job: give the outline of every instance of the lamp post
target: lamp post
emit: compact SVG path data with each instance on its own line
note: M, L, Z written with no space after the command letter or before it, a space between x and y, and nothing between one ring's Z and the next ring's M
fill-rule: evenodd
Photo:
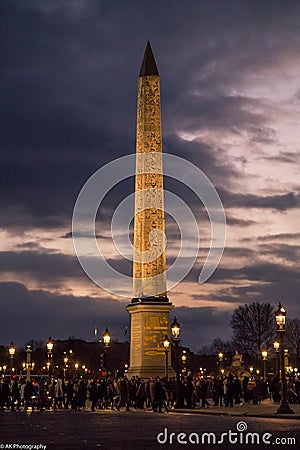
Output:
M68 366L68 358L66 355L63 360L64 362L64 371L63 369L64 375L64 379L66 379L66 374Z
M16 349L15 348L13 344L12 342L8 350L9 354L10 370L10 375L12 376L14 364L14 358Z
M107 326L103 335L104 349L104 371L107 372L107 352L109 348L111 339L111 335L109 332L108 328Z
M280 360L281 372L282 394L281 403L277 411L277 414L292 414L293 410L289 407L288 400L286 378L285 372L284 351L284 334L286 331L285 325L286 323L286 312L280 302L277 310L275 313L277 327L277 331L279 339L280 347Z
M267 376L267 372L266 367L268 354L267 350L263 350L262 352L263 362L263 369L264 373L263 378L264 376L264 381L266 380Z
M180 378L179 371L179 343L180 329L180 325L177 320L175 316L174 319L171 325L171 331L173 338L175 346L176 362L176 369L177 391L177 396L175 408L179 408L183 406Z
M32 366L32 353L31 346L29 345L27 345L26 354L26 362L25 366L26 368L26 381L30 381L30 373Z
M165 376L167 380L168 378L168 355L170 347L170 341L166 333L163 343L165 354Z
M223 366L222 368L223 364L222 365L223 361L224 354L220 351L219 353L218 351L218 358L220 370L220 371L222 375L222 370Z
M186 362L187 358L186 354L186 350L183 350L183 353L181 359L182 357L182 364L183 368L182 370L183 374L186 374Z
M289 351L286 347L284 350L284 361L285 373L289 372L288 371L289 361L288 351Z
M279 376L279 353L280 343L277 341L276 340L273 344L274 349L276 358L276 376Z
M47 350L47 354L48 362L47 360L48 376L48 383L50 386L51 382L51 373L52 365L53 349L54 345L50 334L48 341L46 345Z

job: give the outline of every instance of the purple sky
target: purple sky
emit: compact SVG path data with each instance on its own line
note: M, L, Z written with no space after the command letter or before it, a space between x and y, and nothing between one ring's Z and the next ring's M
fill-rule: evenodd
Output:
M182 326L182 342L196 351L215 337L230 338L229 317L236 306L254 301L277 303L282 300L290 317L299 317L300 189L299 177L300 67L299 3L292 0L281 1L271 0L246 2L213 0L160 1L30 0L25 1L5 0L0 4L1 72L1 140L0 291L1 313L0 343L23 345L28 339L66 338L71 335L85 339L92 339L95 324L102 333L107 324L115 338L122 340L129 319L124 298L109 294L90 281L78 263L70 237L72 212L77 196L84 183L95 171L108 162L135 151L136 97L138 74L147 39L151 41L161 78L163 150L191 161L209 177L218 191L225 209L227 221L227 238L225 251L218 269L207 283L199 286L197 279L209 246L209 222L198 200L185 188L167 179L164 186L183 198L197 217L201 240L198 260L187 278L168 294L176 308L174 312ZM133 191L133 179L108 194L97 224L97 230L115 266L130 273L130 263L112 251L109 233L111 215L120 201ZM179 234L174 222L167 219L168 257L176 256L179 246Z

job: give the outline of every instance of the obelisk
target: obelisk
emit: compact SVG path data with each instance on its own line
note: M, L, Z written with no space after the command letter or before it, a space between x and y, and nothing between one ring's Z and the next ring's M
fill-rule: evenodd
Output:
M169 314L173 307L167 296L165 238L163 177L162 162L162 142L160 96L160 79L153 53L148 41L139 74L138 85L136 143L135 211L134 222L133 298L131 304L127 306L131 321L130 330L130 362L128 375L146 378L157 376L164 376L166 359L163 343L165 335L169 336ZM173 370L170 366L170 351L168 359L169 374L174 375Z

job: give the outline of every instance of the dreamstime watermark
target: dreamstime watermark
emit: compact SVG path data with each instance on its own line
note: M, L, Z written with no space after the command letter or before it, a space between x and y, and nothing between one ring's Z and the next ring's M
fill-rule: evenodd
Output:
M86 273L96 284L111 293L128 297L132 297L132 278L118 271L110 265L102 253L100 243L97 241L95 227L97 213L105 196L115 186L127 178L134 176L136 167L140 168L139 173L155 173L156 168L155 161L158 157L157 153L150 153L132 154L117 159L100 168L90 177L81 190L78 196L73 210L72 231L74 246L79 262ZM225 244L226 234L226 220L223 205L217 192L210 180L200 169L190 162L182 158L169 154L163 153L163 159L164 175L175 179L191 189L206 209L210 221L211 231L211 241L209 251L205 262L199 275L198 283L203 283L208 280L217 267L222 256ZM143 196L142 206L138 212L157 207L157 199L160 199L165 211L176 221L181 236L180 249L174 262L166 271L168 291L181 282L193 267L197 257L200 243L198 224L190 206L177 195L169 191L155 188L141 191L136 195ZM133 260L133 256L144 262L158 258L157 245L163 251L166 244L166 237L161 235L161 230L150 233L149 239L150 251L144 253L135 251L129 237L129 228L134 215L133 203L134 197L133 193L120 202L114 213L111 224L111 235L116 249L125 259ZM154 164L150 165L151 159Z
M236 431L231 429L218 435L213 432L204 432L200 434L195 432L188 433L180 432L179 433L169 432L167 428L157 435L157 442L162 445L167 444L178 444L185 445L189 444L196 445L214 445L223 444L240 445L245 444L254 445L258 445L262 444L267 445L280 445L284 446L289 445L296 445L296 438L292 437L274 437L270 432L260 433L247 431L248 426L245 421L241 421L236 424Z

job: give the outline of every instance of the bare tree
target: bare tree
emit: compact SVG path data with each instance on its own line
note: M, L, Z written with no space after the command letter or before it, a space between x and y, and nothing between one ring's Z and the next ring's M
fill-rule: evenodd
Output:
M255 357L258 358L261 352L265 348L270 348L276 330L274 312L274 308L268 303L262 303L254 302L252 303L241 306L234 310L231 319L231 325L233 332L234 341L236 348L242 352Z
M219 338L215 338L212 343L211 346L211 353L213 354L215 353L216 354L219 352L227 353L232 352L235 350L233 342L228 340L224 341L223 339Z
M296 355L298 360L300 360L300 321L297 317L293 319L287 319L287 324L286 343L291 353Z

